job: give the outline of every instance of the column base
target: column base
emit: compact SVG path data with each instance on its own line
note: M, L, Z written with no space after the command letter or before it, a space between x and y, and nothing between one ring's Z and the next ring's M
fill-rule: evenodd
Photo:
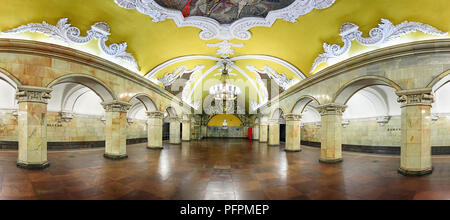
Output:
M168 144L175 145L181 145L181 141L180 143L170 143Z
M269 147L279 147L281 145L279 144L273 144L275 145L271 144L268 144Z
M301 152L302 150L303 149L295 150L286 149L283 151L288 152L292 152L293 153L297 152Z
M162 150L165 148L163 147L147 147L147 149L152 150Z
M16 163L17 167L30 170L41 170L49 167L50 165L49 161L42 164L27 164L19 162L18 162Z
M191 140L184 140L181 142L191 142Z
M399 168L398 171L398 173L402 174L404 176L422 176L431 174L433 172L434 168L431 168L427 170L419 171L409 171L402 169L404 168Z
M267 141L259 141L259 143L267 143Z
M326 159L320 158L319 161L320 163L331 164L335 164L343 162L343 158L335 159Z
M112 155L104 154L104 157L108 159L115 160L120 160L127 159L128 157L128 155Z

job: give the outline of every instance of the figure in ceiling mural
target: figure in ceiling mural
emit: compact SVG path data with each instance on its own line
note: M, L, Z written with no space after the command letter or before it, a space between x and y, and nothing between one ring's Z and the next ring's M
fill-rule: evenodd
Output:
M291 4L296 0L154 0L160 5L167 8L179 10L182 12L185 17L194 16L203 16L212 18L223 24L228 24L245 17L266 17L270 11L285 8Z

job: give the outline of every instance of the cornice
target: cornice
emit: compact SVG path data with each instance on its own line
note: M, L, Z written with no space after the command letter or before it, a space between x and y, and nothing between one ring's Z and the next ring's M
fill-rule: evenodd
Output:
M397 45L383 48L361 54L328 67L320 71L295 85L274 98L269 102L259 108L260 109L264 109L270 107L271 103L274 103L282 101L291 95L297 92L305 89L320 82L341 74L347 72L369 65L380 62L396 58L418 55L440 53L450 53L450 39L436 39L434 40L429 40L419 41Z
M142 76L119 65L105 59L74 49L58 45L35 41L14 39L0 39L0 53L14 53L50 57L80 64L104 71L133 82L150 90L159 94L164 98L177 103L181 106L183 106L183 102L179 98L174 96L170 93Z

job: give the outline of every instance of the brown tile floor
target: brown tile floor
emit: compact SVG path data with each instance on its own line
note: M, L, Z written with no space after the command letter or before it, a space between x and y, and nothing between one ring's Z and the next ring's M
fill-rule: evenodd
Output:
M424 177L404 177L396 173L399 163L399 157L393 157L348 153L344 154L344 163L336 165L326 165L318 163L319 149L305 147L302 153L286 153L279 148L266 146L257 142L251 143L244 140L208 140L200 142L183 143L182 146L167 145L164 151L153 151L145 149L145 144L132 145L128 147L129 160L113 161L103 159L103 149L56 152L49 152L50 168L42 171L31 171L20 169L15 166L17 152L0 151L0 199L171 199L206 200L224 199L228 200L305 199L450 199L450 157L433 157L435 171L432 175Z

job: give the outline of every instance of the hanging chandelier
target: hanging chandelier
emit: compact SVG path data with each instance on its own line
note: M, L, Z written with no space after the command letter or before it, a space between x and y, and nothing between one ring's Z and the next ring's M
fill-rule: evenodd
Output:
M216 100L221 101L233 101L237 99L237 96L241 94L241 92L240 88L234 85L230 84L226 82L229 77L229 73L226 64L224 64L224 68L222 72L221 78L222 82L221 84L215 85L210 88L210 95L212 95Z

